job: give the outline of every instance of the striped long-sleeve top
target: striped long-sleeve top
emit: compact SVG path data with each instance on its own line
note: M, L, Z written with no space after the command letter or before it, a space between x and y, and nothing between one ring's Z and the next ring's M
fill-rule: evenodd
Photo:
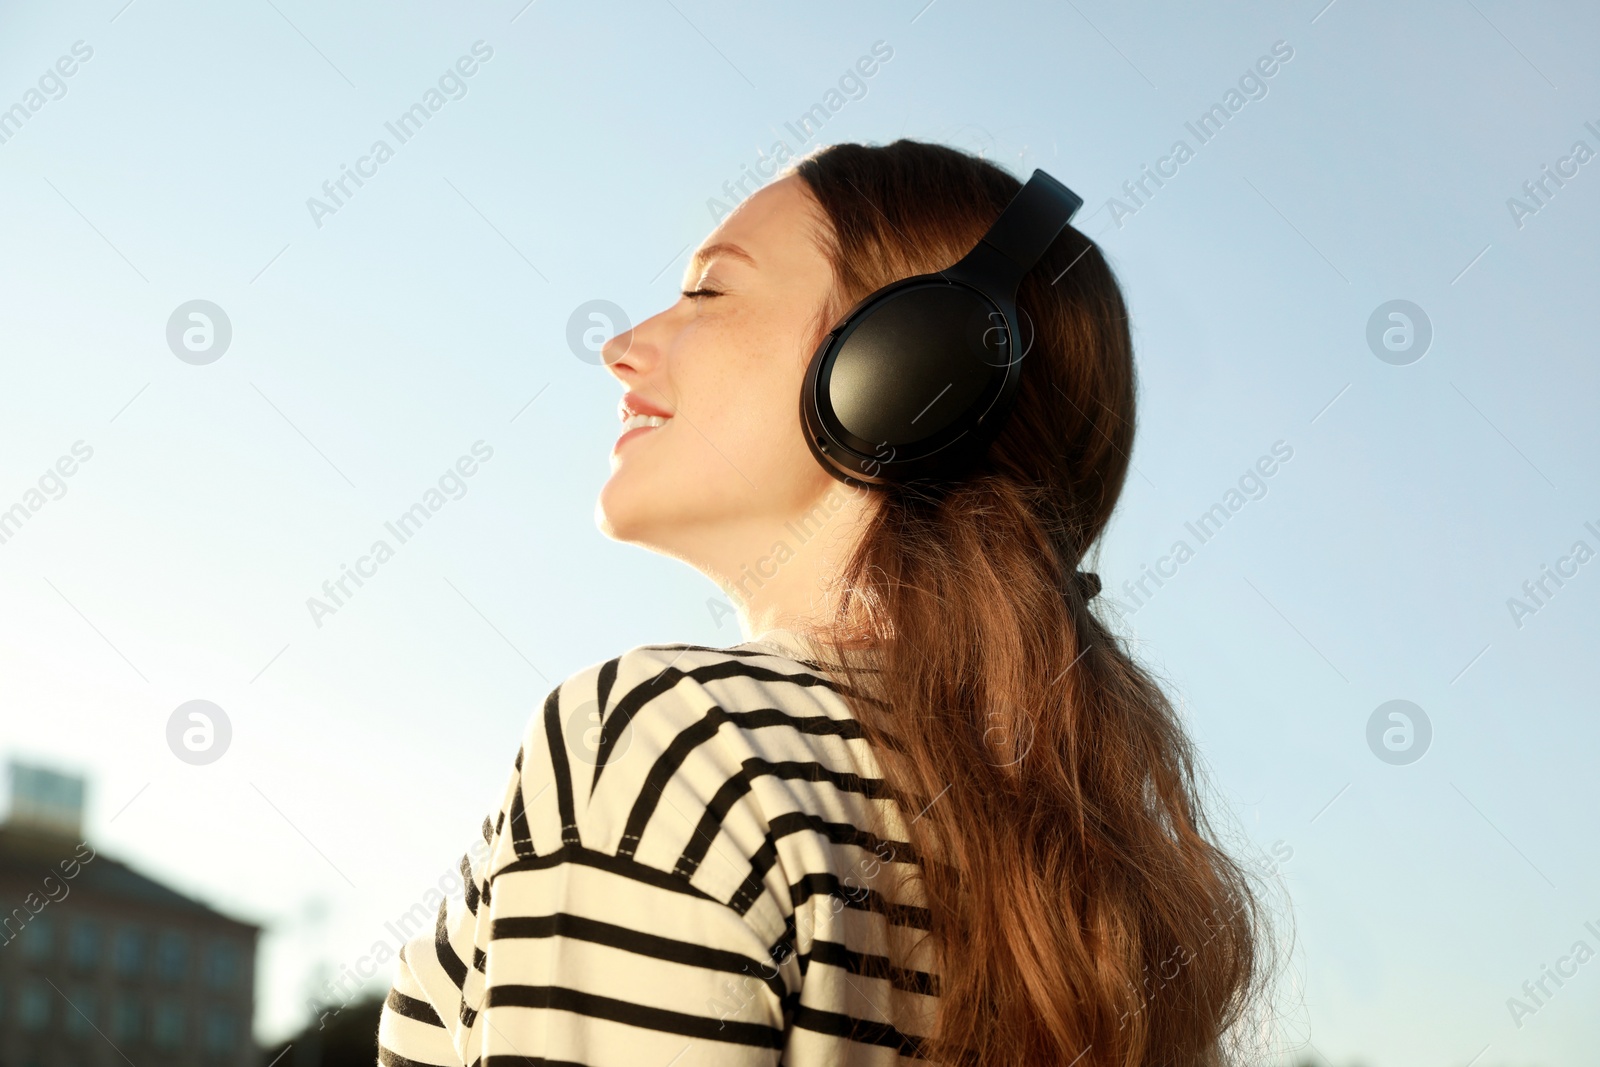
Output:
M464 890L440 903L435 929L404 944L379 1024L379 1064L478 1067L531 1064L625 1067L887 1065L919 1057L938 993L925 898L899 806L885 794L877 760L816 646L786 629L735 646L647 645L582 669L557 686L530 719L500 804L460 862Z

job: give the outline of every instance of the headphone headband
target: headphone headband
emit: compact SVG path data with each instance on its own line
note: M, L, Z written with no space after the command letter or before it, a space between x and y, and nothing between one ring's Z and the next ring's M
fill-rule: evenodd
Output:
M1023 275L1033 267L1082 205L1082 199L1046 172L1036 169L971 252L945 273L963 274L963 267L986 247L1002 255L1009 270L993 269L990 277L994 284L1013 298Z
M913 479L955 477L980 456L999 431L1015 400L1022 360L1032 342L1019 331L1015 298L1023 276L1037 263L1084 201L1049 174L1037 168L978 242L960 261L941 271L902 279L880 288L857 303L824 338L808 366L801 397L801 420L812 455L836 478L853 486L881 486Z

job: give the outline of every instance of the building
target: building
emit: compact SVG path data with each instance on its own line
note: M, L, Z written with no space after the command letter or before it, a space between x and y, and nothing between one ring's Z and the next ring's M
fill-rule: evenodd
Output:
M255 1067L259 1058L251 1031L257 926L230 918L98 852L81 834L84 779L12 762L12 801L8 818L0 826L0 1067L108 1067L133 1063L181 1067Z

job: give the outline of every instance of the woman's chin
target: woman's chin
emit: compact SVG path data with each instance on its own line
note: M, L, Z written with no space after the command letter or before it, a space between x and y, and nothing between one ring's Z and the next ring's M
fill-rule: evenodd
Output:
M612 482L608 481L599 494L594 510L595 525L603 535L611 539L621 541L626 539L623 535L626 525L624 513L619 510L617 501L612 498Z
M597 528L608 538L623 542L636 543L644 539L649 525L646 518L649 509L648 502L644 497L652 492L652 487L639 484L622 469L613 473L602 488L597 498L594 515Z

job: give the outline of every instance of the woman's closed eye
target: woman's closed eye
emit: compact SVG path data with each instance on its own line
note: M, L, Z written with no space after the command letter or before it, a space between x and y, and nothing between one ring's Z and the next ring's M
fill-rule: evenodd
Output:
M703 297L710 297L722 295L721 292L702 287L691 290L683 290L681 294L684 298L695 299Z

